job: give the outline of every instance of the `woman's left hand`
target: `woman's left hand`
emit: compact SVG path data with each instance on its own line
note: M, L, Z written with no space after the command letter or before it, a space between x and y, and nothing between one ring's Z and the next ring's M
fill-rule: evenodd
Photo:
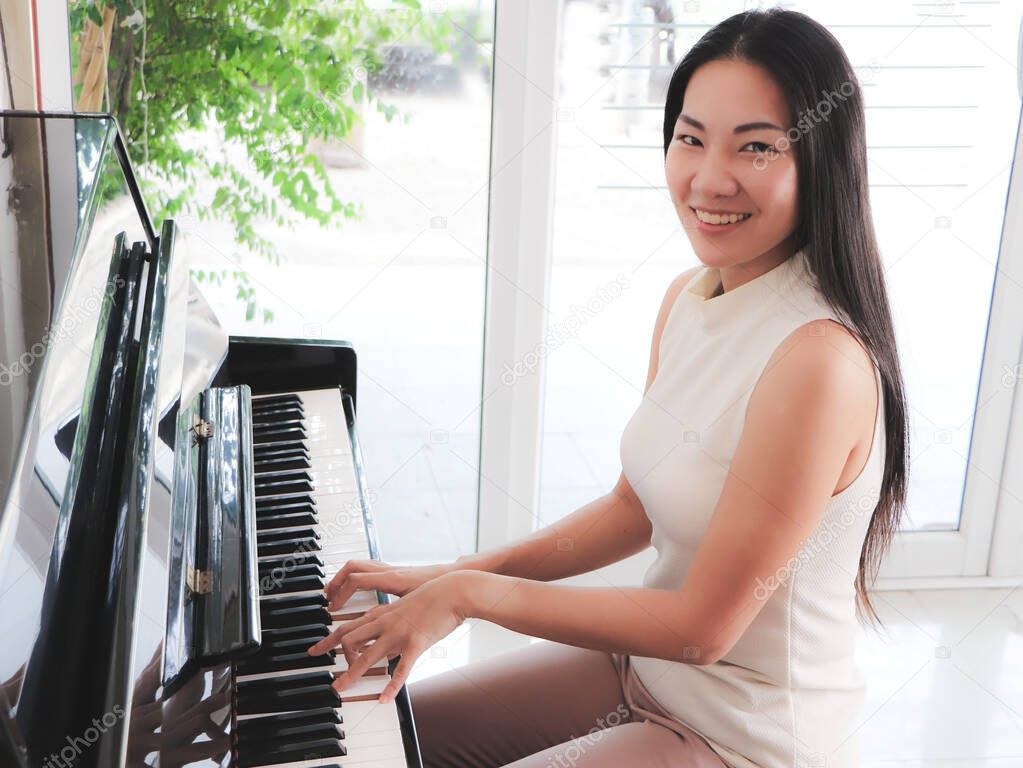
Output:
M332 686L340 692L360 679L365 672L384 658L401 657L389 682L382 692L379 701L383 703L392 700L405 682L415 662L424 651L456 629L466 618L466 582L471 572L455 571L431 580L390 604L376 606L358 618L347 621L309 649L310 655L320 655L340 645L348 664L348 670L339 676ZM368 591L377 587L370 581L359 587Z

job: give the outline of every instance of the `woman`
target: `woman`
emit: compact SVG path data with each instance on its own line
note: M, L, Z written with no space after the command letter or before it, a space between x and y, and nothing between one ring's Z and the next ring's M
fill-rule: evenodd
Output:
M392 697L421 653L472 616L549 641L422 681L411 690L425 762L430 766L740 766L744 768L841 767L857 765L856 734L864 680L853 659L858 617L878 618L867 592L898 523L905 501L908 441L903 387L890 311L868 201L863 103L853 70L834 36L803 14L775 9L737 14L707 32L676 67L668 89L664 119L665 172L672 201L701 265L670 284L655 324L645 396L621 436L622 474L614 490L553 525L500 550L464 557L449 565L400 569L373 562L349 562L326 587L333 606L342 605L356 590L377 589L403 596L395 604L374 609L310 649L317 654L340 644L351 667L337 684L342 690L383 657L402 656L384 697ZM546 583L616 562L653 544L658 553L640 588L583 588Z

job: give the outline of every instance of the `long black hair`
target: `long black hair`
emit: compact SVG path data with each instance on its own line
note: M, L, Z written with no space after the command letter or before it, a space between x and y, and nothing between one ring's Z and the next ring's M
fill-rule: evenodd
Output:
M908 414L889 301L869 203L864 110L859 81L839 42L825 27L804 14L778 8L746 11L729 17L702 36L675 68L667 90L663 128L664 150L667 155L690 77L705 63L726 58L746 61L766 69L782 91L796 123L786 137L796 149L798 222L795 237L795 251L806 247L808 263L828 304L855 324L854 331L870 354L882 377L885 420L885 462L879 501L873 511L860 557L855 583L858 614L880 621L867 592L898 529L907 496L909 439Z

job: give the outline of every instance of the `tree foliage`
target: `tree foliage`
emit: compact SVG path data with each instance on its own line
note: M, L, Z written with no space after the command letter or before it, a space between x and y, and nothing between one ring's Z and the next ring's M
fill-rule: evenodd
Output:
M90 23L101 27L106 7L117 11L109 45L105 106L118 120L135 162L141 165L144 189L158 219L190 212L200 220L229 219L240 245L278 261L279 253L257 229L262 221L286 227L307 220L323 225L359 215L359 203L337 194L321 162L308 150L311 138L338 141L349 135L361 109L378 109L390 121L398 112L369 89L366 76L382 68L381 50L386 44L415 38L442 50L451 30L448 18L423 11L418 0L393 0L387 10L371 7L367 0L123 0L72 0L72 30L79 35Z

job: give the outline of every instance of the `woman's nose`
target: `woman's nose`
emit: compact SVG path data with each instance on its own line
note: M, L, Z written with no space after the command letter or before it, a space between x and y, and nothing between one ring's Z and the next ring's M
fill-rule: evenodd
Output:
M693 191L703 199L722 196L731 196L737 193L739 185L733 175L729 172L726 162L715 153L707 153L701 161L692 180Z

